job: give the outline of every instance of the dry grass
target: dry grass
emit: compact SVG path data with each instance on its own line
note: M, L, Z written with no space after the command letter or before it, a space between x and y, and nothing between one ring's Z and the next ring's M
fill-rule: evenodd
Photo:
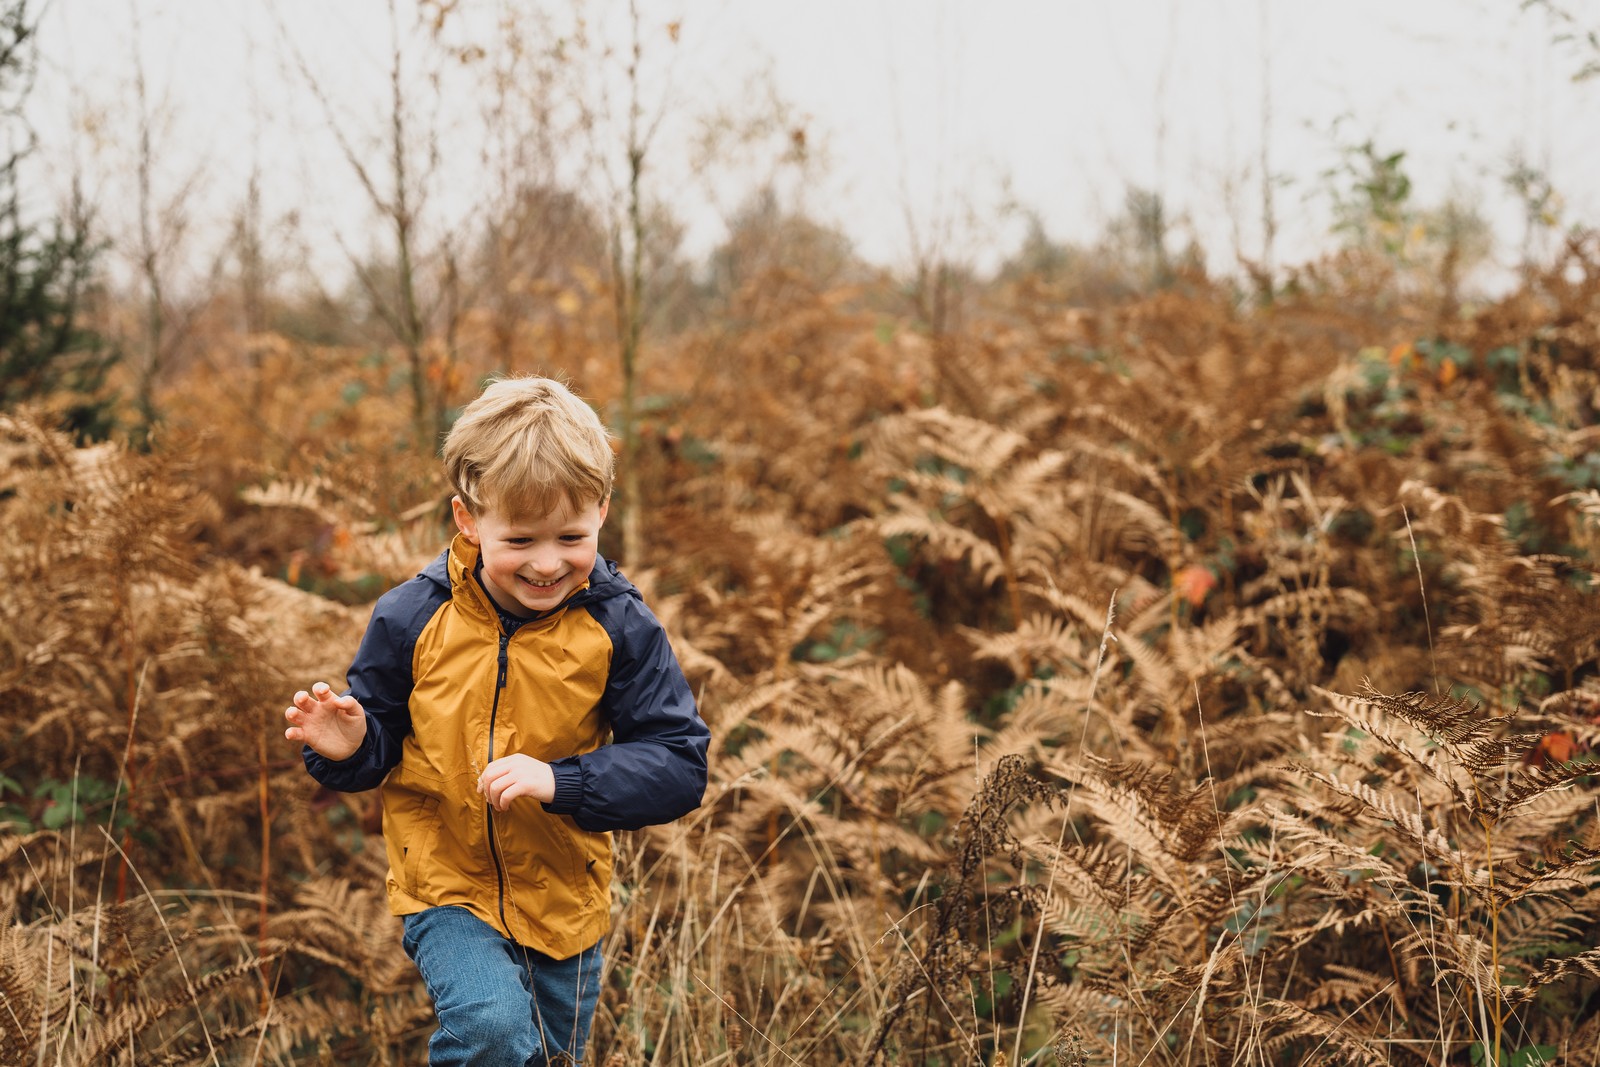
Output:
M745 324L663 344L653 362L642 474L649 554L628 567L668 625L715 737L705 806L681 823L624 836L595 1062L609 1064L1477 1064L1496 1048L1502 1063L1600 1063L1600 849L1587 770L1600 730L1600 613L1593 588L1600 484L1600 264L1581 247L1549 277L1422 340L1422 317L1362 304L1317 276L1276 306L1248 309L1204 283L1103 309L1066 309L1035 288L995 294L961 332L932 337L872 311L873 293L811 291L791 278L746 291ZM280 738L280 711L292 687L342 672L371 599L433 553L443 532L432 459L414 454L387 368L357 354L276 343L236 367L219 357L169 384L166 428L149 450L76 446L18 411L0 429L0 723L0 1063L417 1063L432 1022L383 902L371 798L319 795ZM573 374L605 406L604 353L580 343L542 371Z

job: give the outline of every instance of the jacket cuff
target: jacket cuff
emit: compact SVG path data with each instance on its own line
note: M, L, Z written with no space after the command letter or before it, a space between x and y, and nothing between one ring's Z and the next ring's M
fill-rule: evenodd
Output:
M357 749L348 757L342 760L332 760L318 753L308 745L304 745L302 751L303 761L314 779L330 788L339 789L334 783L348 777L349 773L361 769L369 759L373 741L373 725L369 719L367 732ZM327 781L330 776L335 782Z
M553 773L555 786L554 796L551 801L542 805L545 810L553 814L573 814L579 807L583 797L583 771L576 761L562 761L550 764Z

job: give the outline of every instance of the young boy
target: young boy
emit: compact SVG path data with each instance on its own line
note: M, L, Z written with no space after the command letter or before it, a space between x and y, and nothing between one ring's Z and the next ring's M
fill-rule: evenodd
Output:
M669 822L698 807L704 792L709 735L663 630L635 589L596 549L612 489L613 457L608 434L592 410L558 382L528 377L494 382L463 413L443 445L458 536L431 566L378 600L341 696L320 682L294 696L285 737L301 744L309 773L329 788L355 792L381 786L390 909L404 919L404 947L420 970L439 1019L429 1046L431 1064L516 1065L582 1060L600 982L600 943L610 924L611 830Z

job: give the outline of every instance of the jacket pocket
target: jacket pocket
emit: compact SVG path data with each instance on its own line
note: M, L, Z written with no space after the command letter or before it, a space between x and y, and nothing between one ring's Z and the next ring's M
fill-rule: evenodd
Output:
M401 884L406 893L423 900L428 898L420 891L428 873L428 862L436 851L438 834L440 825L439 797L425 797L410 826L402 843L403 865Z
M570 883L584 906L591 906L598 900L606 900L610 890L613 860L610 833L584 831L568 823L565 817L558 821L558 835L563 842L570 867Z

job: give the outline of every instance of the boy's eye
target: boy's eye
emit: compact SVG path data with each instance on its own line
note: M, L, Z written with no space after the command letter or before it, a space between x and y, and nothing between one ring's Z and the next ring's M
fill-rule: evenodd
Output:
M576 534L565 534L560 538L563 543L572 544L579 543L584 540L584 535Z

